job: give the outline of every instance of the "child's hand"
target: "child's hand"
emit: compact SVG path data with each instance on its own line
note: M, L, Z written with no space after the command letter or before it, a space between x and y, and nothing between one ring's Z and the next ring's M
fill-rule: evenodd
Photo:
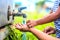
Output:
M28 25L23 24L25 25L20 24L16 24L16 28L20 30L26 32L24 31L29 31L29 27L26 26Z

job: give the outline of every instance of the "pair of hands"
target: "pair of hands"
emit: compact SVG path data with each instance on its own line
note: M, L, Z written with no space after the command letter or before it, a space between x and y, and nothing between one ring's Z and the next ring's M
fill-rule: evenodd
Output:
M36 21L32 20L28 20L26 24L17 24L15 25L17 29L21 30L22 31L30 31L30 29L37 25Z
M33 27L37 25L37 22L33 20L30 20L26 22L28 23L23 25L21 24L16 24L16 28L22 31L30 31L31 28L35 28ZM55 29L51 27L46 27L48 28L45 28L43 32L47 34L54 34L55 33Z

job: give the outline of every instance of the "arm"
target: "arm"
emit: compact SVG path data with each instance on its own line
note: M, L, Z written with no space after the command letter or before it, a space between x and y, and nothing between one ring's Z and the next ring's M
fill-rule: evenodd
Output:
M34 28L30 28L30 32L32 33L38 38L42 40L60 40L60 39L53 37L42 32Z
M27 27L27 25L24 25L18 24L17 23L16 28L22 31L28 31L32 33L38 38L42 40L60 40L60 39L56 38L55 38L44 33L32 27L32 28Z
M60 16L60 5L59 7L55 13L50 12L50 14L49 15L45 15L47 16L41 19L37 20L33 21L35 20L28 20L27 23L28 27L34 27L34 26L43 24L51 22L59 18Z
M43 24L54 21L55 20L60 17L60 5L59 7L56 12L57 13L52 13L43 18L36 21L38 25L39 24Z

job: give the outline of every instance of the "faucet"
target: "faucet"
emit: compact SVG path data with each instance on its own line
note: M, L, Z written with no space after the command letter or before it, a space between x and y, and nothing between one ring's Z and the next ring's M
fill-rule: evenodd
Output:
M14 13L14 9L13 12L12 16L13 14L13 18L14 20L14 16L22 16L23 20L22 24L26 24L26 21L27 15L23 13L22 12L23 9L26 9L26 7L23 7L18 9L18 13ZM22 35L22 40L27 40L26 35L26 33L24 31Z

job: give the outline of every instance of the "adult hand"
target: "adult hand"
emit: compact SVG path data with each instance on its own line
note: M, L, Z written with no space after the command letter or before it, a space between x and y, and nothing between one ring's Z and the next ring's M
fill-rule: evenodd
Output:
M28 20L27 22L27 26L30 28L36 26L37 24L38 23L34 20Z
M46 28L45 28L43 32L49 34L47 35L54 34L56 32L54 28L52 27L48 27Z

